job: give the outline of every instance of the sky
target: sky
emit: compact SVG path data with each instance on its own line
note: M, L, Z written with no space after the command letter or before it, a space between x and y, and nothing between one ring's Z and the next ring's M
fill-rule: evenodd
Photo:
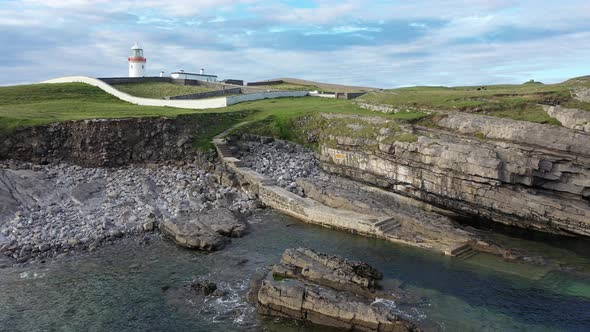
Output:
M478 85L500 83L521 83L531 79L548 83L559 82L572 77L590 74L590 0L531 1L491 0L416 0L412 1L348 0L172 0L0 0L0 85L32 83L61 76L82 75L97 77L127 76L127 58L134 42L139 42L147 58L147 76L156 76L162 71L169 73L181 69L195 72L202 68L222 79L231 78L251 81L283 77L292 77L326 82L384 88L417 85Z

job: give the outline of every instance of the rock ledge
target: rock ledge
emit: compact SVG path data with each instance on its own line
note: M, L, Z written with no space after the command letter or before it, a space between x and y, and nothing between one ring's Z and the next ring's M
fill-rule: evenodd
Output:
M279 265L275 265L270 273L258 285L257 295L258 313L265 315L302 320L316 324L357 331L421 331L418 327L383 306L379 305L376 281L382 278L382 274L368 264L322 253L306 248L286 249Z

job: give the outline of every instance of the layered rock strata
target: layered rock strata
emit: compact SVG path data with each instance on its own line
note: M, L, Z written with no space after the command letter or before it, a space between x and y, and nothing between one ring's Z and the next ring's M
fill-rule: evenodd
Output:
M358 331L419 331L415 324L404 319L384 306L380 305L381 301L376 301L378 294L375 289L378 280L382 278L381 273L365 263L350 261L338 256L333 256L302 248L285 250L280 264L274 266L272 272L258 285L257 296L258 310L260 314L301 320L317 324Z
M468 114L459 113L433 117L434 126L427 127L412 125L396 129L405 131L404 137L388 128L381 128L368 120L356 118L345 118L347 122L356 121L358 126L367 129L373 128L374 136L360 139L349 135L339 136L333 133L323 134L321 130L316 138L320 145L322 167L327 171L361 181L450 210L473 216L486 218L502 223L554 233L590 236L590 134L561 127ZM344 120L327 114L323 120L330 123ZM396 141L396 137L410 138Z

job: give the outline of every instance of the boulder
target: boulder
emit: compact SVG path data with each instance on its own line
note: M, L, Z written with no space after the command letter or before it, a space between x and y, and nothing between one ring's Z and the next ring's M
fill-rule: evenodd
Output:
M246 228L246 224L236 218L232 212L224 208L210 210L205 212L182 215L176 218L164 220L159 226L162 233L170 238L178 245L192 249L211 251L222 249L228 241L228 237L233 236L242 236Z

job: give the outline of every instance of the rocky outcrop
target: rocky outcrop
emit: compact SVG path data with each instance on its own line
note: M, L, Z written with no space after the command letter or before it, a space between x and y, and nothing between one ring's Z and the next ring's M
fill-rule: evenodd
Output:
M318 284L324 285L339 290L349 290L355 292L361 292L375 290L377 281L383 278L383 274L366 263L348 260L339 256L330 255L305 248L298 248L296 249L287 249L283 254L280 265L274 265L272 272L273 274L289 278L302 278Z
M162 233L170 238L178 245L192 249L211 251L218 250L224 247L229 240L228 237L241 237L245 232L246 228L246 224L238 219L232 212L227 209L214 209L203 213L193 213L166 219L160 224L160 229Z
M590 133L590 111L583 110L570 108L564 108L560 106L555 106L543 105L543 108L548 115L556 119L565 127Z
M361 108L384 113L398 113L400 109L397 109L389 105L379 105L361 102L356 102L357 105Z
M412 126L413 140L395 140L396 132L357 118L340 119L327 117L323 121L332 122L336 121L357 122L366 128L371 126L374 137L364 137L353 144L342 144L348 140L339 140L335 133L317 136L320 146L322 166L325 170L361 181L450 210L473 216L486 218L502 223L554 233L583 235L590 236L590 134L559 127L476 115L458 113L434 117L435 125L430 127Z
M572 92L572 96L577 100L583 102L590 102L590 88L588 87L576 87Z
M489 139L506 141L521 145L525 151L527 146L533 146L561 153L570 153L579 154L586 157L590 157L590 135L585 133L570 130L562 127L501 118L496 117L463 113L454 113L442 116L436 121L436 125L455 133L479 136Z
M378 295L375 289L377 280L382 278L381 273L365 263L350 261L341 257L329 255L303 248L285 250L280 264L274 266L272 272L260 283L257 293L258 310L261 314L295 319L348 330L369 331L420 331L413 323L407 321L381 304L382 301L375 300Z

